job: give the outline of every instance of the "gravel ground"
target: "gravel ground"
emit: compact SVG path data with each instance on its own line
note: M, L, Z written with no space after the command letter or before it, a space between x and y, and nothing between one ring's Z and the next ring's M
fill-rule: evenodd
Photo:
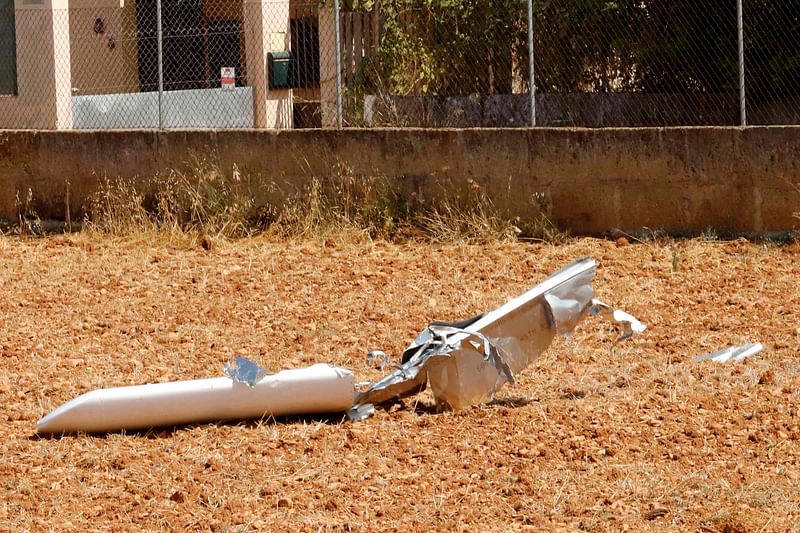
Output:
M800 247L700 240L635 242L577 239L561 245L537 244L453 245L315 242L277 243L253 238L203 247L155 240L73 235L30 239L0 236L0 405L0 530L404 531L499 531L540 530L788 531L800 524L800 290ZM355 370L359 379L375 379L380 373L366 364L365 351L379 347L395 357L430 319L457 319L498 306L574 258L591 255L600 263L594 285L598 297L635 315L649 326L647 332L619 344L609 323L588 318L570 339L560 339L490 404L458 412L436 413L428 391L355 424L334 416L207 424L128 434L42 438L35 435L35 421L61 403L94 388L216 376L233 355L249 355L273 371L329 361ZM741 364L691 363L692 356L748 341L764 343L763 353Z

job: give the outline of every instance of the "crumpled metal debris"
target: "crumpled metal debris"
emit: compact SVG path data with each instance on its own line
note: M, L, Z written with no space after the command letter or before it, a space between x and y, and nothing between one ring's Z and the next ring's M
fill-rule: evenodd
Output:
M235 356L235 364L229 362L224 365L224 374L236 383L242 383L252 388L262 379L270 373L267 370L261 367L256 363L248 358L240 356Z
M373 350L368 357L383 368L390 363L397 368L377 382L356 384L352 372L344 368L323 364L271 374L250 359L240 356L224 366L225 377L191 380L93 390L62 405L36 423L39 433L115 431L199 422L309 413L347 412L351 420L362 420L374 412L376 405L421 392L429 383L439 408L460 409L490 400L505 383L514 383L516 375L537 358L550 344L557 334L568 335L586 315L604 314L623 327L622 340L646 329L645 325L632 316L593 299L592 281L596 273L596 262L587 258L574 262L551 275L535 287L493 311L454 323L434 322L424 329L405 351L399 364L392 364L381 350ZM694 359L739 360L759 352L764 347L756 344L721 351Z
M417 394L425 389L429 382L439 408L460 409L491 400L496 392L506 383L514 383L514 376L537 358L550 344L556 334L569 334L584 317L594 310L594 314L610 312L610 317L623 325L624 339L646 327L628 313L613 311L606 305L592 299L594 293L591 283L596 273L596 262L587 258L576 261L551 275L535 287L491 312L453 324L435 322L422 331L405 351L399 367L378 381L366 384L366 388L356 393L354 409L375 405Z
M694 357L692 361L697 362L708 360L722 363L729 362L740 362L761 352L764 348L761 343L747 343L743 345L725 348L714 352Z

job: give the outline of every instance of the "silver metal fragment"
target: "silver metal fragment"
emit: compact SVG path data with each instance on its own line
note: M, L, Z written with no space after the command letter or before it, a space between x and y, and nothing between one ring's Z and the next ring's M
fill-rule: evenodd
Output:
M354 421L360 421L365 419L374 414L375 408L373 404L364 404L352 408L347 411L346 414L349 420Z
M694 357L692 361L697 362L708 360L722 363L729 362L740 362L761 352L764 348L761 343L748 343L743 345L725 348L714 352Z
M600 315L615 323L622 328L623 333L617 340L618 342L628 339L637 333L645 332L647 326L631 315L624 311L617 309L612 311L611 307L599 300L593 298L591 309L588 311L591 316Z
M270 373L253 361L245 357L235 356L235 365L229 362L224 365L224 374L236 383L242 383L252 388L262 379Z
M429 382L437 404L442 408L460 409L491 400L496 392L507 382L514 383L514 375L524 369L547 348L556 334L570 332L591 309L593 292L591 282L596 272L596 263L591 259L586 258L574 262L545 279L542 283L493 311L463 322L463 327L434 323L421 332L404 353L401 367L356 394L355 407L367 404L379 404L421 392Z

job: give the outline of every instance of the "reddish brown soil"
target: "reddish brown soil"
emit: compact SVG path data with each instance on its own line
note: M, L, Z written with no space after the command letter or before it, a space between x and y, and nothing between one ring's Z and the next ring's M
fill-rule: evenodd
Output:
M257 240L192 247L81 236L29 240L0 236L0 530L103 530L482 531L553 530L788 531L800 524L800 290L800 252L797 247L696 241L632 243L582 239L563 245L506 245L278 244ZM650 325L645 333L621 344L608 323L590 319L581 324L572 340L560 339L491 404L459 412L435 414L429 392L358 423L316 418L192 426L134 434L40 438L34 432L36 420L61 403L93 388L221 375L222 364L236 354L250 355L274 371L328 361L349 367L362 379L380 375L364 362L367 349L382 348L395 356L430 319L456 319L497 306L572 259L589 254L600 262L595 284L597 296L628 311ZM692 356L746 341L762 341L764 353L741 364L691 363Z

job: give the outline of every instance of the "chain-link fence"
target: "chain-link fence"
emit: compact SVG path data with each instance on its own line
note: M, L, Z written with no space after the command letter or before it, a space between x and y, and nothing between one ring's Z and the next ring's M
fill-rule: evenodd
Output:
M544 125L606 126L713 125L737 124L739 120L738 89L737 13L735 0L721 2L621 0L614 2L588 0L580 2L538 2L534 7L536 83L539 99L537 110L538 123Z
M103 0L72 3L68 10L35 0L0 0L0 128L85 129L149 128L464 127L730 125L749 124L800 124L800 0L727 0L723 2L696 2L685 0L329 0L311 4L285 0Z
M784 2L760 0L743 0L744 80L747 124L800 124L800 0L788 0Z

